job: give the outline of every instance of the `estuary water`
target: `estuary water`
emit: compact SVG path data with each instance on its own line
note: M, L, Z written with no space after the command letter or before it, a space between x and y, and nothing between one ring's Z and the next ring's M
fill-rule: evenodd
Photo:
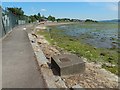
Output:
M76 38L84 43L91 45L97 48L110 48L114 49L118 48L118 44L120 41L118 39L118 24L116 23L76 23L78 24L62 25L55 27L59 30L63 30L65 34Z

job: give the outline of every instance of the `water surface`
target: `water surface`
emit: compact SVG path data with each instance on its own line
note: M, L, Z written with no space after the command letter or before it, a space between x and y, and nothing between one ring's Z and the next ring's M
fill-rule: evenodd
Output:
M63 30L65 34L70 35L68 36L76 37L76 38L84 43L86 43L95 47L100 48L117 48L118 46L118 24L116 23L76 23L78 24L66 25L57 26L58 30Z

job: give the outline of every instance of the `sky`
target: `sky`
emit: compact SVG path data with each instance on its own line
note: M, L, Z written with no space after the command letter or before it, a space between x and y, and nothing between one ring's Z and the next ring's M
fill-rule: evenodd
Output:
M56 17L57 18L72 18L85 20L85 19L102 20L106 20L117 19L118 17L118 3L116 2L2 2L2 6L3 8L8 7L21 7L24 11L26 15L33 15L39 13L41 13L41 15L47 16L51 15Z

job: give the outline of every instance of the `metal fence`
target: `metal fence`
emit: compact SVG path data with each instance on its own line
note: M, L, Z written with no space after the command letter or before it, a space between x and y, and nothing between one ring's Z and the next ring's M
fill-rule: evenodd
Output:
M19 16L14 14L9 11L1 9L3 8L1 6L0 8L0 14L3 14L1 15L0 16L0 22L1 22L0 26L2 30L0 30L0 38L4 36L10 31L13 30L11 29L15 27L15 26L28 23L29 18L26 16Z
M0 39L2 36L2 27L3 29L2 24L2 9L0 5Z

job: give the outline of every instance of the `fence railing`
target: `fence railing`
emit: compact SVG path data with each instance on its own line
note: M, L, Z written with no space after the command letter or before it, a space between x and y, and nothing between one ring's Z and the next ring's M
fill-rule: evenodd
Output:
M0 39L2 36L2 27L3 29L2 24L2 9L0 5Z
M15 26L28 23L28 19L29 21L28 17L24 16L19 16L14 14L9 11L1 9L3 8L1 6L0 9L0 15L1 13L0 18L0 24L1 22L0 27L1 27L0 34L0 38L4 36L10 31L13 30L11 29L15 27Z

